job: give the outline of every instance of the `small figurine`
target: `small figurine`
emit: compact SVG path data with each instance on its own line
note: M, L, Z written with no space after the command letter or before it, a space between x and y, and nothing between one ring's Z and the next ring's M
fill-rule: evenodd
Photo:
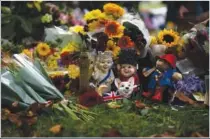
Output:
M117 88L117 93L125 98L130 98L133 92L134 88L138 87L136 86L138 85L134 85L134 77L130 77L128 81L120 81L120 79L116 78L115 81L115 85Z
M148 92L144 92L142 95L146 97L151 97L152 100L161 102L163 98L163 93L166 89L171 88L173 88L173 81L172 79L176 80L176 78L174 78L177 73L175 67L176 69L176 57L172 54L166 54L161 56L160 56L156 62L156 66L152 68L144 68L143 70L143 74L145 77L149 77Z
M96 60L96 64L94 68L94 70L92 74L93 79L94 79L96 88L99 88L100 86L104 86L102 87L106 89L102 89L104 90L99 94L102 95L104 93L110 92L111 90L111 85L113 82L115 78L112 70L113 61L112 58L112 52L110 51L106 51L104 52L99 52L97 57Z
M137 66L136 55L135 50L131 49L122 49L120 54L119 57L119 61L117 65L117 69L119 73L119 79L116 79L116 81L124 82L128 82L129 80L133 80L134 83L133 86L139 86L139 79L137 73ZM132 96L130 97L137 97L139 93L139 88L137 87L133 89ZM117 88L120 86L114 86ZM132 77L133 77L133 79L129 79Z

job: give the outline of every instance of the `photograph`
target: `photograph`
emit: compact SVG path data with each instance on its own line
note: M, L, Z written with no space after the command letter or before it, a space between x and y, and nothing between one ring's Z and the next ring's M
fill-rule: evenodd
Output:
M31 138L52 137L59 138L63 137L74 138L106 138L110 137L145 138L180 138L184 137L191 138L209 138L209 19L209 1L119 1L115 0L111 1L71 1L65 0L61 1L27 0L23 1L3 0L1 4L1 104L1 138L14 137L18 139L25 137Z

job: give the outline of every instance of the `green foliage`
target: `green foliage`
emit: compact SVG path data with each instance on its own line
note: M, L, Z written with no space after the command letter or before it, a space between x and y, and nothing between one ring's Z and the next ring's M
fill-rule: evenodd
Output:
M176 111L171 110L170 106L164 104L160 104L157 106L148 103L152 108L149 109L146 114L143 115L138 113L137 111L128 111L124 109L112 109L108 108L104 105L97 105L90 110L98 114L97 118L95 120L84 123L84 122L72 120L71 118L60 115L53 113L46 116L46 114L39 117L38 123L34 127L34 132L39 134L39 136L44 136L48 137L55 136L48 131L53 125L60 124L63 126L63 131L57 136L68 137L100 137L106 132L112 129L116 129L121 133L123 137L146 137L150 136L154 134L161 134L167 131L174 131L177 136L189 136L189 133L195 132L197 131L201 133L208 133L209 129L208 130L209 116L208 109L194 108L190 106L180 109ZM2 136L14 136L8 132L12 130L21 132L21 130L7 125L5 129L3 123L2 128Z
M22 46L24 45L17 45L19 44L16 45L10 42L5 40L1 40L2 47L1 45L2 52L16 53L20 53L24 47Z

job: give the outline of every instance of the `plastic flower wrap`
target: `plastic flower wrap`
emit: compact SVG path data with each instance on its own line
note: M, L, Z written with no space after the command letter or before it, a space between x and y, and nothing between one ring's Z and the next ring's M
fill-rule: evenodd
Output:
M174 85L175 89L180 92L184 92L184 94L188 96L194 93L199 92L204 92L204 83L203 81L199 79L200 78L194 75L189 75L185 76L182 80L180 80L176 83Z

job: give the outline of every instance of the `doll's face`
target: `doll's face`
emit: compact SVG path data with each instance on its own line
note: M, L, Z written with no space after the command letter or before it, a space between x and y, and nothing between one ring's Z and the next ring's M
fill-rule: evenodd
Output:
M129 77L133 76L136 72L136 67L132 65L126 64L121 64L120 67L120 74L124 76L125 77Z
M108 58L106 59L100 59L98 63L98 68L103 71L107 71L111 68L113 63L112 58Z
M163 60L159 60L161 59L157 60L156 65L157 69L162 70L168 70L166 69L170 68L169 64L167 63Z

